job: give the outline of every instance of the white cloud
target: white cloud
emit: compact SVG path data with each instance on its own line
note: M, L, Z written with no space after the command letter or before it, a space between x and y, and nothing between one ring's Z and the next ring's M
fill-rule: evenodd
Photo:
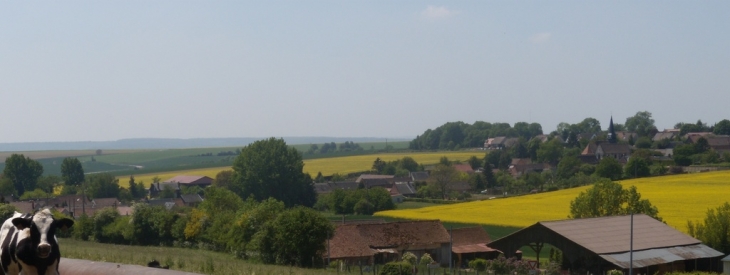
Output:
M541 32L543 33L538 33L533 35L530 37L530 41L535 44L539 44L544 43L549 41L551 37L551 33L547 32Z
M456 11L450 10L443 6L437 6L429 5L426 9L421 12L421 16L431 19L447 18L455 15L459 13Z

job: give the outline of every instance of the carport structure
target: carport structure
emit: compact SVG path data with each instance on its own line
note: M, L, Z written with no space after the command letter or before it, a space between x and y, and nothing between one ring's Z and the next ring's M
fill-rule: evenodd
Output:
M633 216L633 255L630 256L632 216L619 216L540 222L490 243L490 247L503 251L506 257L510 257L523 246L530 246L538 255L544 244L549 244L563 251L563 267L579 272L587 271L593 274L604 274L605 271L613 269L628 270L631 265L630 257L632 256L635 273L652 274L657 272L674 271L709 270L715 271L719 269L719 258L723 254L703 244L698 240L678 231L647 215L639 214Z

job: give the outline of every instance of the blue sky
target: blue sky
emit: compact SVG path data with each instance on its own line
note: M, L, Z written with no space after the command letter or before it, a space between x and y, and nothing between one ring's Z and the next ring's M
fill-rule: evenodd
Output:
M659 129L670 128L676 123L701 121L712 124L730 116L730 1L539 1L474 1L452 2L400 1L58 1L0 2L0 142L77 141L100 141L142 137L175 138L301 136L370 137L412 137L450 121L539 122L548 133L561 122L576 123L587 117L598 118L606 129L611 114L620 124L639 111L651 111Z

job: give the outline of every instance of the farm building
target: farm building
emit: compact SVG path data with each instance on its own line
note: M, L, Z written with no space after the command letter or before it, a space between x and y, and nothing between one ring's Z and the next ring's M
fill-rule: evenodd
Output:
M157 183L153 183L148 189L148 192L151 197L155 197L159 195L167 186L175 192L175 196L178 197L181 195L181 187L191 187L196 186L204 189L209 186L212 185L213 179L209 177L205 176L197 176L179 175L165 181Z
M646 215L633 215L633 253L630 253L632 216L619 216L540 222L495 241L488 243L490 247L503 251L506 257L514 256L517 250L524 246L530 246L538 253L545 244L549 244L563 252L562 268L581 273L604 274L607 270L618 269L627 271L632 264L635 273L650 274L674 271L710 270L715 271L720 269L719 259L723 254L703 244L698 240L674 229L665 224ZM633 257L633 264L628 260Z
M176 176L163 182L168 183L177 183L181 186L188 186L186 187L197 186L203 188L212 185L213 179L209 177L205 176L197 176L179 175L181 176Z
M454 255L453 259L457 262L456 266L461 266L468 261L479 258L482 259L495 259L501 252L486 245L490 242L490 237L483 227L479 226L474 227L459 228L451 229L450 231L452 239L452 252Z
M439 220L430 220L428 221L408 221L372 224L348 224L337 226L333 238L328 241L326 256L331 260L342 260L350 264L361 264L384 263L399 259L406 252L411 252L419 257L425 253L429 253L434 260L444 264L448 264L449 258L449 250L450 236Z

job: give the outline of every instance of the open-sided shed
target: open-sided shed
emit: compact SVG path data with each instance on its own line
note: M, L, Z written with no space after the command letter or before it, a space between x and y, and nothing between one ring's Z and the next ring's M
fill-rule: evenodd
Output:
M723 254L703 244L698 240L674 229L661 222L646 215L633 215L633 250L631 249L632 219L631 215L554 221L540 222L488 244L491 248L502 250L508 258L523 246L530 246L538 253L546 243L563 251L563 267L576 271L588 271L594 274L601 274L610 269L628 270L633 264L633 269L641 269L638 273L649 274L668 271L719 270L719 258Z

